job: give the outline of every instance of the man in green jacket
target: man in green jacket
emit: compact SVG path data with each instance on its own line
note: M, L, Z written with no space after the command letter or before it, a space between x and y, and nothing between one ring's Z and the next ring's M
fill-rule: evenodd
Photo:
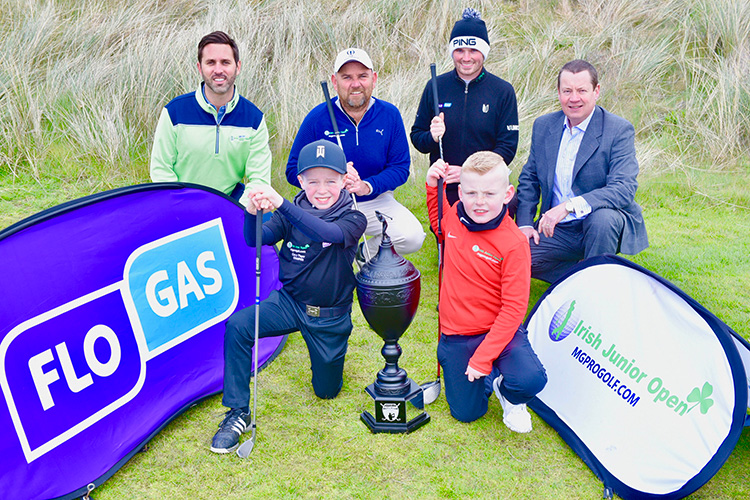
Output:
M203 82L198 90L176 97L163 108L155 133L150 165L151 179L155 182L188 182L210 186L240 201L246 184L270 183L271 154L268 142L268 133L263 113L249 100L239 95L234 83L241 68L237 43L224 32L216 31L203 37L199 43L197 68Z

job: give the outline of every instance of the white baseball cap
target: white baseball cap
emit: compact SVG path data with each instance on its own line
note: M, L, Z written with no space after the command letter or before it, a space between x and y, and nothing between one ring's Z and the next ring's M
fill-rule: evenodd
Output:
M368 54L363 49L355 48L347 48L339 53L336 58L334 65L334 73L336 73L340 70L342 66L349 62L354 61L359 62L370 70L374 70L372 61Z

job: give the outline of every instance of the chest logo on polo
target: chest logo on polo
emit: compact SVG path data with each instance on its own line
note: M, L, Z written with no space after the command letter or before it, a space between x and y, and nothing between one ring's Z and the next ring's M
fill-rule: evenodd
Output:
M246 141L251 139L252 137L248 134L241 134L237 135L230 135L229 140L230 138L230 142L241 141Z
M332 131L325 130L323 134L327 137L331 137L336 136L336 133ZM346 128L344 129L339 131L339 136L344 136L348 132L348 128Z
M482 112L485 113L485 114L489 112L489 104L483 104L482 107Z
M479 245L473 245L472 250L476 256L491 262L495 264L499 264L503 259L503 258L495 255L479 247Z
M307 250L311 246L308 244L303 245L305 246L295 245L291 242L287 242L287 247L290 251L291 257L294 261L304 262Z

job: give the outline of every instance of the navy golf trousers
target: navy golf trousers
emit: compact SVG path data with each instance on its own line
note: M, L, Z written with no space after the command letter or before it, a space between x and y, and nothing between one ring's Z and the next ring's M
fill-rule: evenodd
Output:
M621 238L626 219L623 213L614 209L601 208L590 213L586 218L558 224L555 228L553 237L549 238L541 234L539 245L530 240L530 246L532 261L531 274L533 278L553 283L565 274L572 267L583 259L604 254L616 254L619 250Z
M312 383L315 394L321 398L327 399L335 397L339 392L343 384L343 368L348 345L348 339L352 330L351 313L346 313L338 316L324 318L308 316L304 305L296 301L283 289L271 292L268 298L260 303L259 326L259 338L278 336L300 330L309 350L312 374ZM240 408L248 406L250 395L249 384L253 369L255 305L236 312L229 318L226 324L224 344L224 390L222 404L230 408Z
M489 376L470 382L465 374L469 360L487 334L470 336L442 334L437 349L438 360L443 368L446 399L449 405L451 415L459 421L470 422L479 418L487 412L489 398L493 392L492 384L499 374L504 376L499 391L511 404L525 404L545 387L547 380L546 372L529 342L526 329L521 325L514 336L493 364L493 368Z

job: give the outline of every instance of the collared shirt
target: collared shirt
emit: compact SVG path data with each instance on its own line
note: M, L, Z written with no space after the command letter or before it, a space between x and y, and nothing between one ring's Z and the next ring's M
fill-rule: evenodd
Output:
M584 218L592 211L591 207L583 197L575 195L572 189L572 179L575 162L581 142L593 115L593 111L585 120L578 125L571 128L567 117L564 117L562 135L558 152L555 174L555 179L553 191L552 207L569 200L573 203L574 210L560 222L566 222Z
M215 109L217 110L217 114L216 119L217 124L220 124L226 112L226 105L221 106L219 109L216 109L216 106L207 99L205 92L205 83L201 87L201 91L205 100Z

